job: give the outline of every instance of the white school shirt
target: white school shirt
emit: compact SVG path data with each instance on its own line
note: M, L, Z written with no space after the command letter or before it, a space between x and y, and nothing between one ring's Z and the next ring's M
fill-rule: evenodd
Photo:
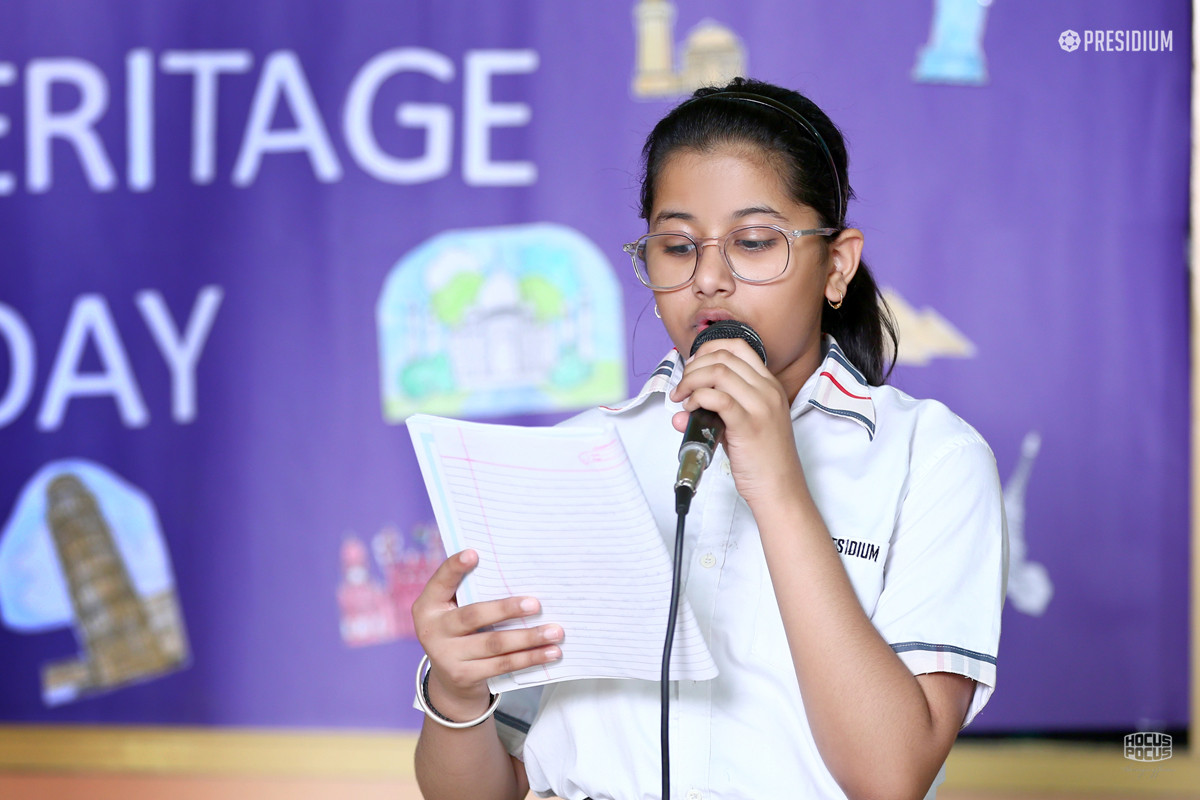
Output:
M1001 487L992 451L977 432L938 401L914 399L890 386L870 386L829 336L824 337L824 362L803 386L791 408L793 432L809 490L836 545L858 598L877 631L915 675L943 671L971 677L977 681L964 726L983 708L993 691L1007 561ZM688 800L774 800L782 798L846 798L820 757L808 724L784 628L753 515L736 490L727 459L719 448L702 480L685 525L682 586L721 674L709 681L677 681L670 704L672 794ZM508 751L523 760L534 793L574 800L652 800L661 796L659 684L640 680L577 680L506 693L496 714L497 730ZM669 420L682 407L667 397L683 375L682 358L673 349L637 396L619 407L592 409L561 424L580 426L615 424L670 552L676 525L673 489L681 437ZM926 797L931 800L944 777L944 764ZM566 629L562 648L571 647L571 631Z

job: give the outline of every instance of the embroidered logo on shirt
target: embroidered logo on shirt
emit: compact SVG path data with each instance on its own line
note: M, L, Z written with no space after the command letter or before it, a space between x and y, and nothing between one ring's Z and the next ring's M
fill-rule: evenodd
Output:
M839 554L859 557L872 562L877 562L880 554L880 549L878 545L873 543L843 538L832 538Z

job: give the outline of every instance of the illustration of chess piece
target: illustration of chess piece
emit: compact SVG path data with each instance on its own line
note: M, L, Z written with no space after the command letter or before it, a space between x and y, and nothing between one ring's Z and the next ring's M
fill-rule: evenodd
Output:
M1043 564L1026 561L1027 548L1025 537L1025 498L1033 463L1040 449L1041 439L1037 432L1031 431L1024 438L1021 448L1021 456L1004 489L1003 497L1009 544L1009 559L1007 597L1018 611L1033 616L1039 616L1044 613L1053 595L1053 585Z
M987 11L993 0L934 0L934 15L929 42L920 49L911 77L916 82L979 85L986 83L987 73L983 42Z
M673 46L673 28L675 17L675 6L668 0L639 0L633 11L636 40L636 65L632 88L633 96L641 98L670 97L679 93L680 86L678 77L675 73Z
M47 521L70 596L84 657L47 665L43 670L43 693L50 701L69 699L88 689L110 687L172 669L187 655L181 628L173 632L174 645L163 646L141 597L137 593L111 531L94 496L76 475L65 473L53 479L47 487Z

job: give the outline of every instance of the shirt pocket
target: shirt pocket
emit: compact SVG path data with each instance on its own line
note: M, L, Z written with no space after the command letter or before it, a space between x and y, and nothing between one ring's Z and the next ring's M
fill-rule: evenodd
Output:
M777 669L794 672L794 666L781 614L765 559L761 568L751 653L756 658ZM833 537L833 542L859 601L868 617L872 615L882 590L884 569L889 543Z

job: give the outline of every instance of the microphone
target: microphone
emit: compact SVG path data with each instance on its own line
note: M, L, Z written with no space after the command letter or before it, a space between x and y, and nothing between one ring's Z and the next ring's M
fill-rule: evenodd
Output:
M712 411L701 408L691 412L679 453L680 464L675 485L677 514L686 514L704 471L711 462L715 448L723 434L725 426L719 415ZM740 338L746 341L766 364L767 357L761 339L751 327L743 322L731 320L717 320L700 332L693 343L690 355L694 355L699 347L706 342L716 339Z

